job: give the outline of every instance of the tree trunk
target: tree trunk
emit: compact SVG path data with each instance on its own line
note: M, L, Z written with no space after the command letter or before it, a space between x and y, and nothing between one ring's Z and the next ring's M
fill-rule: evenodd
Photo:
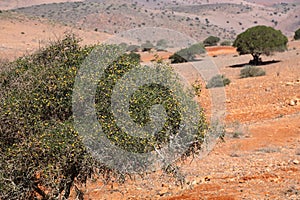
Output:
M250 61L249 64L254 65L259 65L263 62L262 61L260 57L260 54L252 54L253 58L254 59Z

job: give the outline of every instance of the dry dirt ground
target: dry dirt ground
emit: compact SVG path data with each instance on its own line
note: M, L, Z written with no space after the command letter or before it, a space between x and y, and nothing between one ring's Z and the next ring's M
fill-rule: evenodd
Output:
M65 34L69 33L73 33L84 40L82 44L95 44L103 41L109 38L111 36L108 34L93 31L81 30L61 25L57 23L52 23L46 20L31 19L22 15L14 15L16 16L2 14L0 18L0 59L6 59L13 60L23 55L31 53L35 51L39 48L49 44L52 41L62 38Z

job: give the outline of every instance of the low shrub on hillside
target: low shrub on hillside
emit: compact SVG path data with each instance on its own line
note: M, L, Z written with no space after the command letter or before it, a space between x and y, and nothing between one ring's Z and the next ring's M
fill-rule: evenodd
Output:
M264 76L266 73L262 68L254 66L248 65L247 65L242 68L244 69L241 69L240 73L240 77L243 78L251 77Z
M232 46L232 42L230 41L229 41L225 40L227 41L223 41L219 44L222 46Z
M204 46L216 46L220 40L220 38L215 36L210 36L203 41Z
M210 89L209 88L223 87L230 84L231 81L223 75L217 75L213 77L208 81L208 82L206 86L206 88Z
M194 44L189 47L182 49L176 52L168 58L171 59L171 63L182 63L186 62L193 61L195 60L195 56L198 55L205 53L206 51L203 45L204 44L198 43L199 44Z

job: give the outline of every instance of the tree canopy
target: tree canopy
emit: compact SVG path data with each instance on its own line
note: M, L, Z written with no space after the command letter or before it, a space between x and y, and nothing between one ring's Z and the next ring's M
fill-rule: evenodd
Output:
M250 60L251 63L256 65L260 64L260 58L259 58L261 54L269 55L273 53L274 52L278 52L285 51L287 48L287 44L288 40L286 36L282 34L280 30L275 30L274 28L260 25L248 29L244 32L238 35L236 39L233 44L234 47L237 47L237 50L241 55L246 54L251 54L254 58L251 62Z
M110 167L92 157L82 141L82 137L75 128L74 121L76 117L73 112L72 96L75 79L81 65L91 53L96 50L119 56L120 48L115 45L105 45L81 47L77 38L72 35L67 35L64 39L60 40L45 48L31 55L20 58L15 61L0 66L0 161L0 199L22 200L33 199L68 199L72 188L76 184L85 183L93 174L102 175L106 181L120 179L125 180L127 174ZM116 83L120 79L134 67L145 69L139 62L139 57L134 54L126 54L119 57L106 68L98 83L95 99L98 121L101 125L108 139L120 147L131 152L147 152L155 149L159 151L161 145L165 144L180 130L183 117L182 112L189 106L197 106L196 102L185 100L192 105L181 105L176 96L170 89L154 84L143 86L130 98L130 112L134 122L143 125L151 120L149 109L158 103L164 106L167 116L166 122L157 134L142 138L132 136L117 126L111 108L111 98L113 89ZM182 156L188 156L199 152L203 139L208 127L202 110L199 109L199 117L197 122L197 132L193 137L194 141L187 149ZM178 88L179 93L184 97L186 93L169 66L160 64L155 70L161 72L161 76L172 84L174 88ZM130 90L129 86L125 84L122 90ZM80 99L77 103L81 105L82 101ZM112 160L117 158L110 157L107 159Z

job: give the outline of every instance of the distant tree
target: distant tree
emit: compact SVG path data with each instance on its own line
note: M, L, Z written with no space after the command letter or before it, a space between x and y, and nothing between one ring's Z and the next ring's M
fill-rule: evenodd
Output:
M154 48L154 46L151 42L147 40L146 42L141 45L142 51L149 51Z
M210 36L203 41L204 46L216 46L217 44L220 40L220 38L215 36Z
M296 31L295 32L294 39L296 40L300 40L300 28Z
M250 64L257 65L261 64L261 61L260 56L263 54L267 55L271 55L274 52L281 52L286 50L287 48L287 44L288 40L286 36L281 33L282 32L271 27L263 26L256 26L246 30L246 31L238 35L236 39L233 44L234 47L237 47L237 50L241 55L246 54L250 54L253 56L253 60L250 61Z
M232 44L232 42L227 40L223 41L219 44L222 46L231 46Z
M126 50L130 52L137 52L140 48L140 46L136 45L129 45Z
M182 49L176 52L171 56L170 55L169 60L170 58L172 63L181 63L185 62L192 61L195 59L195 55L198 55L206 52L204 47L203 44L199 43L198 43L184 49Z
M161 39L157 41L156 46L157 50L164 50L168 47L167 42L168 44L168 41L164 39Z

